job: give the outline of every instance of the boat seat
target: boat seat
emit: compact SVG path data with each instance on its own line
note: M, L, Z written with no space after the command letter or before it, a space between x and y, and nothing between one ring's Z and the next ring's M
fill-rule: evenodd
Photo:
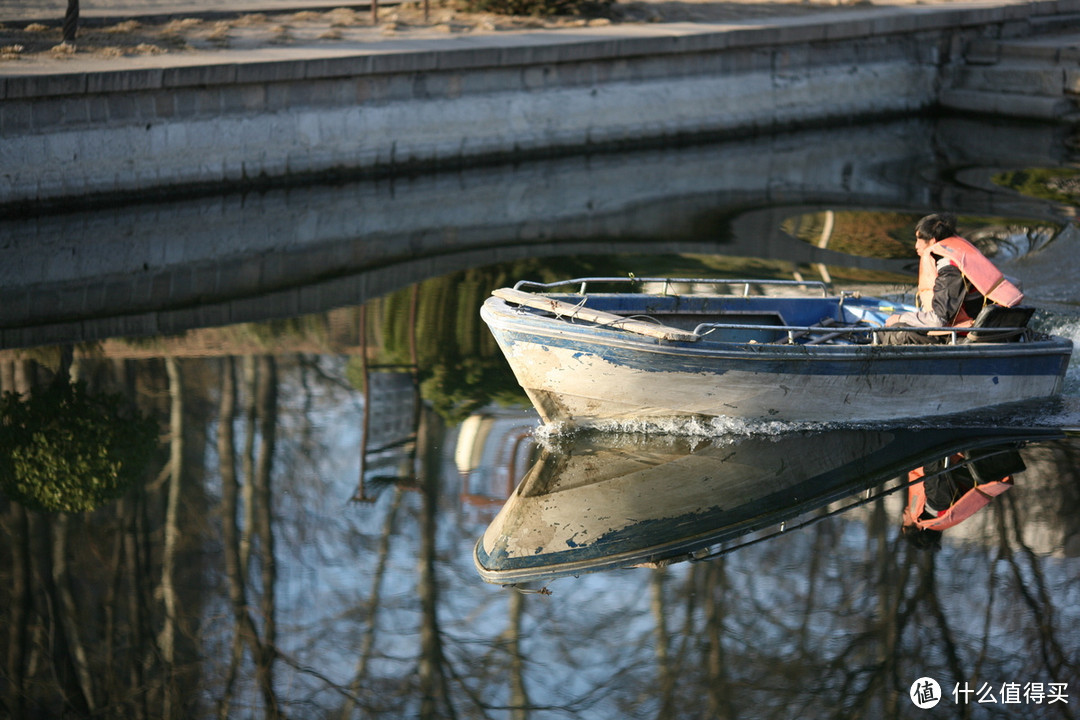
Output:
M1024 306L1007 307L994 304L987 304L975 319L965 339L967 343L978 342L1005 342L1017 340L1027 333L1026 327L1036 308ZM976 330L984 327L987 330ZM994 328L1005 328L999 331Z

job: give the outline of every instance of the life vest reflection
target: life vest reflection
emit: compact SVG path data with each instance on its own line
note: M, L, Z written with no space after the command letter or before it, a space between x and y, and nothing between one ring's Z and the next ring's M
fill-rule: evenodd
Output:
M902 530L905 537L917 547L933 549L940 547L942 532L963 522L1013 486L1013 477L1027 469L1014 445L1007 448L986 448L955 453L909 472L908 499L904 510Z

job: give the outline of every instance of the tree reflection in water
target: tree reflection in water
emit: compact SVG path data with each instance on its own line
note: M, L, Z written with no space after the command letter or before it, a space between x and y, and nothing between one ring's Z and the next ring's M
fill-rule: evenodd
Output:
M936 553L917 552L900 538L897 505L888 498L709 562L596 574L553 582L550 596L520 594L480 583L471 566L470 549L493 510L463 507L464 479L452 463L457 430L426 409L412 447L400 450L406 480L384 487L370 503L352 503L361 399L345 380L346 357L305 354L135 360L82 359L84 374L102 388L122 389L167 422L166 452L146 483L92 515L49 515L6 503L4 712L14 717L101 713L115 717L335 716L513 717L904 717L907 687L919 676L936 677L949 692L955 683L1066 683L1077 691L1077 571L1078 441L1072 437L1023 449L1027 467L1012 490L967 522L964 533ZM5 382L49 374L30 360L6 365ZM1027 706L1028 716L1067 717L1072 707ZM535 422L512 414L504 430Z

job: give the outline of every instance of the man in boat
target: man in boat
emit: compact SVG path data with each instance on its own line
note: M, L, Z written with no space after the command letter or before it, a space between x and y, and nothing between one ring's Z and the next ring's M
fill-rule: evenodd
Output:
M1023 300L1023 293L1011 282L972 244L957 234L955 217L947 212L925 216L916 224L916 250L920 258L917 303L918 311L895 314L886 319L886 327L938 328L943 327L969 327L982 308L989 302L1012 308ZM926 344L948 341L948 334L911 331L880 333L882 344Z

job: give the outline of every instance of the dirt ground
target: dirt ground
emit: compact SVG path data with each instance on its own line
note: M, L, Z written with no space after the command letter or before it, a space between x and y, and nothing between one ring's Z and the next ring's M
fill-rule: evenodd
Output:
M60 22L0 25L0 68L25 60L70 61L80 57L115 58L172 53L208 53L279 46L300 48L333 45L365 44L396 39L414 39L455 35L530 31L603 26L624 23L686 22L715 23L804 15L879 4L868 0L641 0L615 3L600 15L592 17L521 17L459 11L447 0L431 0L427 11L419 1L379 8L377 16L345 7L324 12L248 13L223 19L187 18L159 21L131 19L104 24L100 20L83 22L74 45L62 44ZM913 0L889 0L888 5L907 4Z

